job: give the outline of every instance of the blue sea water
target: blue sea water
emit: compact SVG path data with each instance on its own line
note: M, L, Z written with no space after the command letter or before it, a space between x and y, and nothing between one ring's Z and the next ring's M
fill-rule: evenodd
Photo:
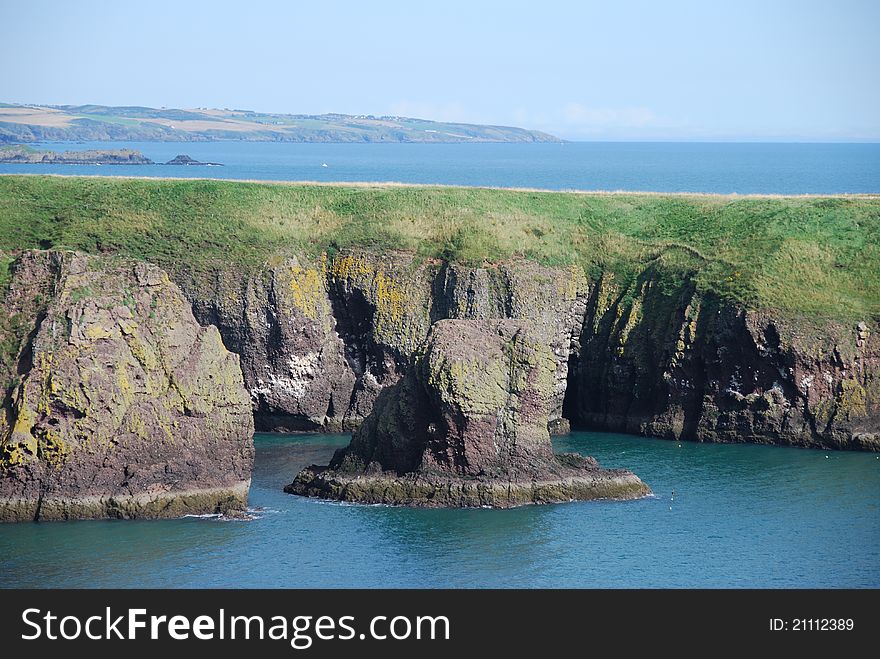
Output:
M880 193L880 144L704 143L576 143L554 144L320 144L225 142L183 143L89 142L85 143L49 143L35 146L58 150L136 148L158 163L184 153L198 160L223 163L225 167L50 165L0 165L0 173L44 173L90 175L117 175L279 180L392 182L556 189L652 191L675 192L799 194Z
M95 521L0 525L0 587L878 587L880 581L880 460L875 454L832 452L761 446L682 443L603 433L575 433L556 440L556 449L595 455L603 465L631 468L653 488L656 496L632 502L581 502L503 510L428 510L330 503L284 494L282 489L303 465L325 461L350 438L339 435L259 435L250 504L265 509L249 522L191 518L162 521Z

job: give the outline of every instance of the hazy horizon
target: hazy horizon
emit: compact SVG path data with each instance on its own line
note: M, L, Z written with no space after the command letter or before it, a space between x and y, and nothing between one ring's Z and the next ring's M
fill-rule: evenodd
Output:
M880 85L875 84L880 47L872 32L880 20L880 4L862 0L828 3L785 0L768 5L752 0L723 5L681 0L660 5L642 1L617 4L546 2L537 9L524 2L446 3L441 6L415 6L401 2L307 4L254 1L245 6L228 2L175 4L166 0L136 5L95 0L76 3L6 0L0 8L0 17L9 28L0 52L7 64L0 71L0 84L5 102L41 105L136 105L173 108L216 107L277 113L394 115L453 122L514 126L547 132L569 141L686 142L880 142Z

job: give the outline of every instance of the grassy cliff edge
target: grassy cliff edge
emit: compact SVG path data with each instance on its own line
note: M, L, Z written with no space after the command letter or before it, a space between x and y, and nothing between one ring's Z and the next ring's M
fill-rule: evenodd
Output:
M425 259L439 258L474 265L521 257L550 265L579 265L593 280L605 272L625 286L650 266L671 287L692 279L700 291L750 308L778 310L811 317L850 320L880 316L880 196L790 197L556 192L378 184L287 184L228 181L34 176L0 176L0 251L51 247L136 257L173 269L252 268L292 254L316 256L350 248L410 251Z

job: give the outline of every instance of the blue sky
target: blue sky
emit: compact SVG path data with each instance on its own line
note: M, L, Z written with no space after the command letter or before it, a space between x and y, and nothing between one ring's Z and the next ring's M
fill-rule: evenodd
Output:
M880 2L873 0L706 0L541 2L462 2L310 1L164 2L0 0L4 36L0 43L0 101L29 103L139 105L175 107L223 107L297 113L333 112L407 115L433 119L516 125L545 130L569 139L880 141Z

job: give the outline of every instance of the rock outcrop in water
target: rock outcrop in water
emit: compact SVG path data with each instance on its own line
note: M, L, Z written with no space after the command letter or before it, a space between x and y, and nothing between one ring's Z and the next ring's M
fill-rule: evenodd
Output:
M225 272L198 281L186 272L176 275L202 324L217 324L228 347L241 355L245 383L251 394L257 427L266 430L355 430L370 412L381 391L401 380L433 323L443 319L531 319L555 358L555 394L550 419L551 430L564 432L570 422L579 427L699 441L772 443L811 447L880 450L880 332L871 318L849 324L796 317L776 311L755 312L699 294L691 281L670 289L649 269L632 284L621 286L606 275L591 284L578 267L551 268L523 260L485 267L419 261L403 253L379 255L360 252L339 254L315 263L293 259L248 275Z
M49 151L38 151L22 146L0 147L0 163L9 164L41 164L64 165L151 165L155 163L138 151L129 149L72 151L59 152Z
M143 155L140 151L128 149L71 151L60 152L48 151L39 151L23 146L0 147L0 163L7 164L91 165L151 165L162 164L172 166L224 166L220 163L198 161L185 154L180 154L165 163L157 163Z
M313 466L301 472L286 490L290 493L356 502L435 507L509 507L525 504L601 498L629 499L646 495L651 491L630 471L601 469L593 459L573 454L554 456L547 427L555 404L557 362L540 327L533 321L501 320L441 320L433 325L424 348L404 377L380 394L371 412L354 436L350 446L337 452L328 468Z
M222 166L222 163L208 162L203 162L196 160L185 154L180 154L165 163L165 165L182 166Z
M190 513L212 513L243 509L246 503L253 457L251 404L242 383L238 357L227 351L216 328L199 326L179 290L157 266L57 252L25 252L15 264L0 319L5 400L0 426L0 520L40 520L105 517L167 517Z

